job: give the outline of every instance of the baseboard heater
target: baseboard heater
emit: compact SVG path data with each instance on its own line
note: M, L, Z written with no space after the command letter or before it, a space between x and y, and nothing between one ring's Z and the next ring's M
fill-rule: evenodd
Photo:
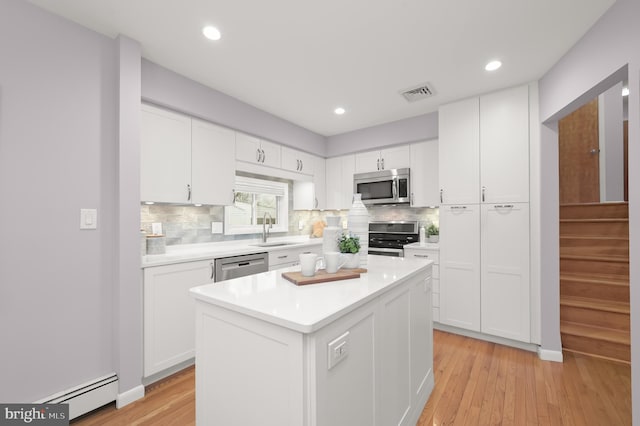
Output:
M35 402L45 404L57 404L64 403L69 404L69 418L73 419L102 406L116 400L118 389L118 376L114 373L110 374L61 392L55 394Z

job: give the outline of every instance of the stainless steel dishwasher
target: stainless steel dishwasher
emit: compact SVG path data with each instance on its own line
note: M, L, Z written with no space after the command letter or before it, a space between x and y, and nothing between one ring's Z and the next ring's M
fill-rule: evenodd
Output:
M239 277L255 274L268 271L268 252L243 255L215 259L215 275L214 282L217 282Z

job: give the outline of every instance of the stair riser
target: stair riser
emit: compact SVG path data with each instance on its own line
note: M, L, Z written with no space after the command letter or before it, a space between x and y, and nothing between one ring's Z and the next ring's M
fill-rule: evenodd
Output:
M600 218L628 218L628 205L624 203L616 204L605 204L561 206L560 211L560 219L577 219Z
M560 222L560 236L588 236L605 237L628 238L628 222Z
M591 274L601 274L613 275L621 278L625 278L629 276L629 263L611 262L601 262L590 260L564 259L560 259L560 270L561 274L566 273L574 274L579 273L587 277Z
M561 321L566 321L586 325L607 328L611 328L620 331L630 331L630 319L629 314L613 312L608 312L585 308L561 305L560 313Z
M565 239L563 238L560 242L560 254L563 255L590 256L620 256L628 258L629 254L629 248L628 241L624 240L605 240Z
M561 279L560 290L561 288L561 296L574 296L602 300L629 303L629 286L609 285L605 284Z
M586 337L570 335L561 332L562 346L567 349L614 359L626 362L630 362L630 349L629 345L599 340Z

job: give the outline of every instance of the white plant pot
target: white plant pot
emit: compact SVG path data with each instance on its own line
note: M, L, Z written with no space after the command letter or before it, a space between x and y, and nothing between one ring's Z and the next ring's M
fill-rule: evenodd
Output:
M360 267L360 259L359 254L361 253L343 253L344 257L345 255L346 260L345 264L343 266L344 269L352 269Z

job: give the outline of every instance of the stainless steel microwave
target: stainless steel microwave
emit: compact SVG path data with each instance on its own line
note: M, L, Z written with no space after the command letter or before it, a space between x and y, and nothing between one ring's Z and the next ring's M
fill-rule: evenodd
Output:
M410 168L403 168L401 169L394 169L363 173L354 174L354 192L361 194L361 198L364 204L398 204L410 202Z

